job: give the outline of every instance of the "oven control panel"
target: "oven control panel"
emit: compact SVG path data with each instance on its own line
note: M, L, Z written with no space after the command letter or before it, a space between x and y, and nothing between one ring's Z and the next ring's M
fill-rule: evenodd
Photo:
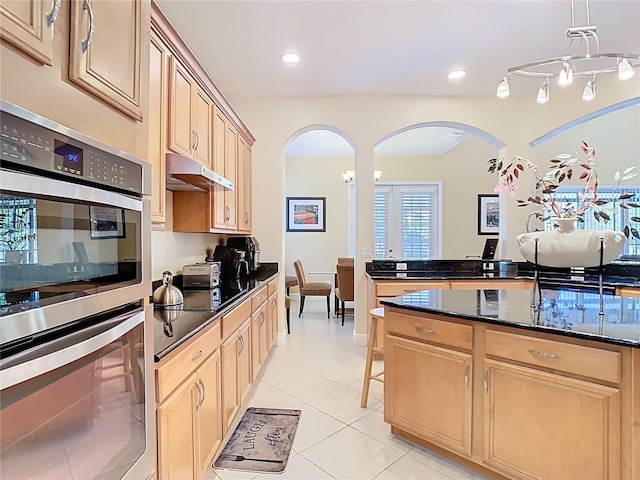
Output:
M129 160L99 149L81 141L48 129L40 125L30 122L3 111L0 114L0 144L1 158L3 165L8 162L30 170L38 170L46 176L46 172L54 172L73 181L79 181L99 187L104 186L114 189L136 194L142 194L142 166Z

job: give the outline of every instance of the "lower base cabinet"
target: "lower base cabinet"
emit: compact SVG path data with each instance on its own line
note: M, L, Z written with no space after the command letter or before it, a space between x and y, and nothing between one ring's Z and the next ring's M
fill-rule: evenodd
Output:
M385 421L415 435L427 439L448 449L469 455L471 450L472 393L471 382L472 355L441 347L396 337L388 336L385 348Z
M221 349L222 361L222 409L223 435L228 431L240 407L251 387L251 340L250 331L251 321L249 317L222 345Z
M511 478L534 479L609 479L620 478L620 393L619 389L497 361L486 360L485 364L486 372L484 418L485 439L483 457L485 463Z
M157 412L159 479L199 479L203 478L222 440L222 432L220 414L220 354L218 350L206 359L194 373L164 401L157 407Z

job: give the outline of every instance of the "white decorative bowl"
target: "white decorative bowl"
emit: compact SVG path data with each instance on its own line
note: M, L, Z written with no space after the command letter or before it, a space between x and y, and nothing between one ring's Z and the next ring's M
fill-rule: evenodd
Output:
M607 264L618 258L622 251L626 240L624 233L619 231L608 231L574 230L567 232L553 230L521 234L516 237L521 252L525 259L532 263L536 263L535 255L536 239L538 239L538 264L542 266L557 267L595 267L600 265L600 238L604 239L604 250L602 264Z

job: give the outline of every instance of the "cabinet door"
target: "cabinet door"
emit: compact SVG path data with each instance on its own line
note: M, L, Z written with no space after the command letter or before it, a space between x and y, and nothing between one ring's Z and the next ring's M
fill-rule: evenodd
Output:
M196 140L195 151L195 158L207 168L211 168L211 161L212 113L212 102L209 96L200 87L196 87L194 95L194 108L195 112L194 123L194 128Z
M251 357L250 353L251 347L250 324L250 319L247 320L239 330L238 360L237 367L237 383L239 400L239 404L242 404L250 390L251 384Z
M267 320L268 303L262 309L260 313L259 324L259 340L260 346L259 350L260 356L260 364L263 366L270 347L270 340L271 334L269 330L269 324Z
M182 385L157 408L158 452L159 480L186 479L195 479L194 445L195 433L195 420L194 416L195 406L198 401L198 397L194 382L195 375L191 375Z
M472 390L471 386L472 370L472 355L409 340L388 336L385 348L385 368L384 411L385 421L422 438L456 452L470 455L471 449Z
M225 155L226 149L225 142L227 126L227 120L222 111L214 106L213 131L213 170L220 175L225 176ZM214 208L212 209L213 215L213 228L226 228L225 189L217 184L214 187Z
M169 148L174 151L188 157L193 157L193 153L196 141L196 137L193 122L193 105L192 94L196 88L195 80L193 78L181 63L173 56L171 59L171 81L169 86L170 92L169 96L170 100L169 111Z
M143 32L149 32L143 27L149 23L149 2L145 0L72 0L71 5L71 22L69 76L70 80L136 120L142 120L141 97L141 72L143 45L147 44L148 38L143 39Z
M196 436L197 442L196 446L197 460L199 478L203 478L205 473L209 468L216 452L222 440L221 390L220 351L218 350L210 356L196 372L196 388L200 390L200 403L196 405Z
M484 430L485 436L483 458L486 463L511 478L532 479L549 478L611 479L620 477L620 393L617 389L527 368L490 360L485 360Z
M237 198L238 204L237 208L238 214L238 230L245 233L251 233L251 193L252 183L251 175L252 171L251 156L251 150L247 142L238 134L239 143L238 150L237 191Z
M258 310L251 316L251 363L252 369L251 376L253 382L256 379L262 364L260 352L260 314L262 310Z
M61 0L1 0L0 5L0 37L18 48L43 64L52 65L53 51L54 22L57 18L61 5Z
M223 429L223 436L228 431L235 416L239 409L240 399L237 386L238 382L238 350L240 345L239 336L239 332L236 332L224 342L221 348L222 392L222 407Z
M226 228L234 230L237 229L237 197L239 186L237 182L238 141L238 134L236 129L228 122L226 127L225 142L225 177L230 181L234 182L235 186L234 190L225 189L225 222Z
M149 129L149 151L148 160L152 166L152 181L151 214L152 222L165 223L165 212L166 195L165 182L165 159L167 140L168 93L169 67L168 63L170 54L168 49L160 39L152 31L150 42L150 67L149 90L149 113L148 117Z
M278 295L279 294L275 293L269 297L269 307L268 318L270 331L269 336L270 336L269 341L268 352L270 350L277 337L278 329Z

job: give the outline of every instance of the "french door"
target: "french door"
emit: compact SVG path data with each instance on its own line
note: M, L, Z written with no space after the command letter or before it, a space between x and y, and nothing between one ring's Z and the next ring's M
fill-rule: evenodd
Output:
M434 259L440 258L441 252L440 236L441 226L441 188L439 184L430 183L428 184L398 184L376 185L374 195L374 259L380 260L389 259L417 260Z

